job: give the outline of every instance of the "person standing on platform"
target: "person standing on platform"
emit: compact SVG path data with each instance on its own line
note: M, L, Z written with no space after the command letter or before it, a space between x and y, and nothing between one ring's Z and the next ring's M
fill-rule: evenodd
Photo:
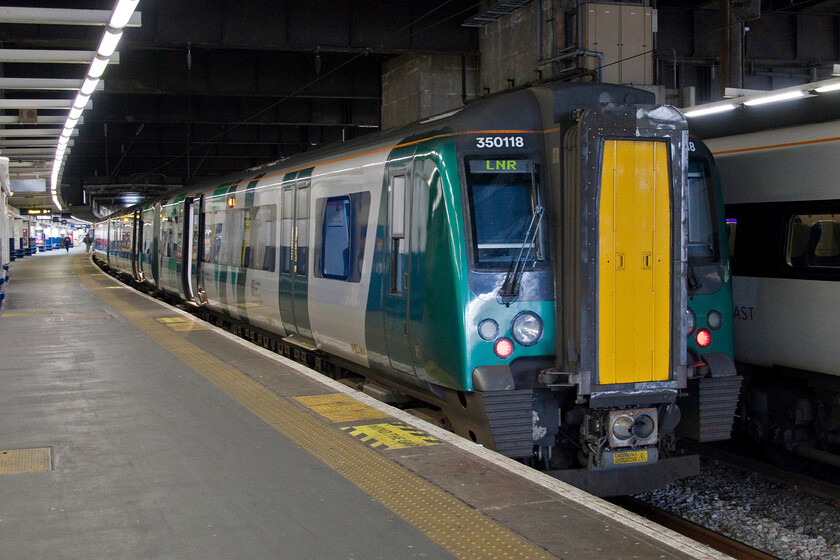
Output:
M69 249L71 244L71 239L68 235L64 240L64 245L66 249L66 252L69 253Z
M86 254L90 254L90 248L92 240L88 232L85 236L83 239L83 241L86 247Z

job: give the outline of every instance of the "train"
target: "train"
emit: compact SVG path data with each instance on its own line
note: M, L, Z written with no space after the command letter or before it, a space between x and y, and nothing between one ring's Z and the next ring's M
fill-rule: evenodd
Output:
M652 93L631 87L596 83L553 83L496 94L401 129L376 133L202 184L119 211L95 225L95 260L141 287L177 301L206 318L381 399L412 410L474 442L533 465L598 495L641 491L699 471L697 456L680 454L674 445L683 415L691 438L718 438L733 423L734 405L721 411L705 404L718 393L729 399L736 374L731 355L730 283L722 211L711 156L689 134L684 116L673 107L655 104Z
M840 327L840 197L836 181L840 174L840 120L705 140L717 160L722 182L733 273L735 358L744 381L739 427L784 466L800 468L817 461L840 467L840 352L835 344Z

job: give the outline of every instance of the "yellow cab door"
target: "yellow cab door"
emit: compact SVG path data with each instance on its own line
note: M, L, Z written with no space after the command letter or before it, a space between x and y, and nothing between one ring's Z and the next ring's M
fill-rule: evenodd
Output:
M604 146L599 209L598 346L599 384L633 383L668 380L670 368L671 228L671 212L668 144L664 142L635 140L607 140Z

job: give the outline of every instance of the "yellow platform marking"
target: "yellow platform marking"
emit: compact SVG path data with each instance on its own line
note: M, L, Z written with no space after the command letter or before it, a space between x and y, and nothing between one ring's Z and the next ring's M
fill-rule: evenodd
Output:
M83 283L107 304L117 310L157 343L214 384L241 405L416 528L456 558L467 560L487 559L534 560L555 558L444 491L389 460L383 456L273 392L223 361L195 346L182 337L172 335L170 330L138 309L104 289L92 275L93 265L77 259L74 263L76 271Z
M0 450L0 475L50 471L52 467L51 454L51 448L34 448L30 449L18 449Z
M158 321L167 325L171 329L178 332L198 330L207 330L204 326L199 323L183 317L166 317L164 318L158 318Z
M344 427L342 429L369 446L378 449L396 449L434 445L440 444L441 442L420 430L401 422Z
M297 397L295 399L306 407L333 422L354 422L373 419L388 418L388 414L366 405L343 393Z

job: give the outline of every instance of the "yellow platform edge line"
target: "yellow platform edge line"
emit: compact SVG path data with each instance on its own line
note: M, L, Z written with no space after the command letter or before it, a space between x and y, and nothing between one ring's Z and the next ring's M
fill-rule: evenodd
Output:
M327 465L423 533L456 558L479 560L533 560L556 558L546 551L536 546L440 489L404 469L353 438L314 417L217 358L201 350L179 336L173 337L172 330L115 296L96 280L79 258L74 261L76 273L84 284L107 304L122 314L157 343L216 385L238 403Z

